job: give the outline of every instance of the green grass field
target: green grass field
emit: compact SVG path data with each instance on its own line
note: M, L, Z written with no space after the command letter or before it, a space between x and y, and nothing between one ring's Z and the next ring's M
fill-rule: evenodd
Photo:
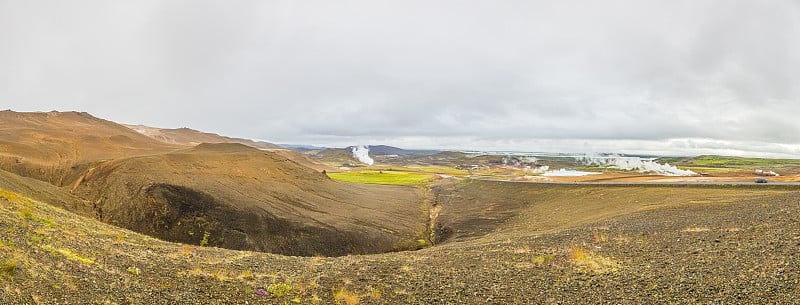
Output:
M406 167L411 171L418 172L430 173L443 174L457 176L463 176L468 175L469 172L467 170L463 170L457 169L453 167L439 166L410 166Z
M328 173L329 177L335 180L340 181L371 184L404 185L412 185L425 183L434 177L434 174L427 173L404 171L382 170L363 170L361 171Z
M741 167L764 166L800 166L800 159L776 159L754 158L731 157L721 156L700 156L688 159L682 158L661 158L661 161L669 162L673 164L702 167Z
M666 162L686 169L690 169L696 172L701 172L715 174L722 174L736 172L751 171L757 169L765 169L776 170L784 172L796 172L800 166L800 159L778 159L752 158L717 156L706 155L691 158L669 157L657 160L662 163Z

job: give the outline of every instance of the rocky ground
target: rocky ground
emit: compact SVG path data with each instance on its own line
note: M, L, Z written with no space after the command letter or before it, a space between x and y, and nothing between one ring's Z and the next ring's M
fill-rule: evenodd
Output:
M491 209L509 208L511 213L480 213L487 230L461 236L420 251L341 257L296 257L167 243L99 222L5 191L0 202L0 304L785 304L800 303L800 268L796 259L800 248L800 192L789 187L731 189L723 186L699 188L621 188L614 190L573 186L562 189L533 190L528 192L564 193L566 212L541 216L556 207L557 198L524 202L495 202ZM599 211L575 209L579 204L612 206L638 200L644 202L598 218L573 218L569 215ZM577 219L575 226L553 222L544 229L536 217ZM503 183L460 186L510 193ZM458 195L475 205L483 200L456 188L447 196ZM451 221L456 230L470 230ZM648 193L656 194L653 198L639 198ZM442 217L450 213L445 205ZM441 205L451 204L440 197Z

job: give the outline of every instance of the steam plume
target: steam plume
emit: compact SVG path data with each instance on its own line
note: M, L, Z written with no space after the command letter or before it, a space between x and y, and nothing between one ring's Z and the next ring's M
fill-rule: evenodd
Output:
M374 160L369 156L369 151L368 147L363 145L358 145L360 146L353 146L352 149L353 157L360 161L360 162L364 163L368 165L372 165L374 164Z
M638 157L606 156L594 156L586 155L577 159L587 165L597 165L603 167L619 168L625 170L637 170L643 173L654 173L667 176L689 176L696 175L696 173L690 170L682 170L667 163L663 164L658 163L651 159L645 159Z

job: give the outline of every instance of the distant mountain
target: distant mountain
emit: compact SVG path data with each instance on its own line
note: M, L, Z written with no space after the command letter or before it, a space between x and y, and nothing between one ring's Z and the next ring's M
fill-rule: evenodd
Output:
M369 149L369 154L373 156L392 155L404 156L413 155L431 155L436 153L439 151L431 150L408 150L396 147L384 145L370 145L366 147ZM356 146L352 146L345 148L346 150L351 151Z
M149 137L165 143L187 146L195 146L202 143L237 143L260 149L281 149L282 147L271 143L260 141L255 141L247 139L229 137L211 133L203 132L188 128L169 129L152 127L141 125L123 125L129 128Z
M325 147L321 147L317 146L300 144L276 144L284 148L303 153L305 153L304 152L327 149Z

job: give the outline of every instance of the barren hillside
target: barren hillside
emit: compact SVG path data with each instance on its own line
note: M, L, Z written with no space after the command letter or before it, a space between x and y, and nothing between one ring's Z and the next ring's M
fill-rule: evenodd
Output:
M71 183L79 173L94 162L116 158L167 152L179 148L149 138L116 123L94 117L87 113L71 112L25 113L9 111L0 111L0 168L10 172L48 182L55 185L63 185Z
M282 147L271 143L260 141L255 141L247 139L227 137L212 133L203 132L188 128L166 129L168 128L158 128L141 125L122 125L142 134L164 143L187 146L195 146L204 143L237 143L261 149L282 149Z
M239 144L203 144L196 147L165 154L121 159L101 163L90 169L75 188L75 193L95 203L101 220L140 232L170 240L196 244L208 233L208 244L227 248L254 250L295 255L341 255L351 253L375 253L407 248L417 240L426 236L427 206L422 190L410 187L369 186L332 181L323 174L271 152L259 150Z
M2 170L52 184L46 188L29 187L21 192L36 198L48 189L76 200L67 204L58 199L52 203L86 215L92 215L99 220L171 241L295 255L341 255L357 253L373 253L416 248L428 245L428 201L423 188L353 185L330 180L323 174L292 160L314 166L313 161L286 151L265 151L235 143L205 144L189 147L157 141L121 125L82 113L21 113L6 111L0 114L0 154Z
M439 186L442 225L455 233L440 245L418 251L328 258L320 257L296 257L176 244L157 240L90 219L5 191L0 200L0 289L0 304L114 303L119 304L512 304L732 304L797 303L800 270L796 258L799 234L800 194L791 187L667 186L602 186L515 184L504 182L469 182ZM492 199L489 211L474 208L486 201L487 195L510 194ZM599 218L594 211L605 211Z

